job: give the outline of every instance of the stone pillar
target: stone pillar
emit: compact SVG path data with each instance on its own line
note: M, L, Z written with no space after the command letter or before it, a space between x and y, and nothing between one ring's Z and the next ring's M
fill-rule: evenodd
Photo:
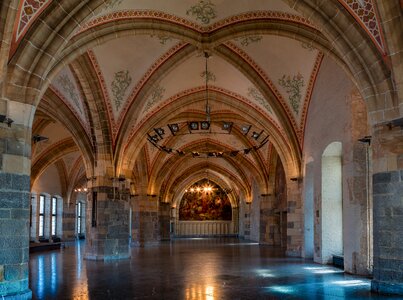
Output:
M275 197L272 195L261 195L260 206L260 243L270 245L279 245L280 236L279 225L279 215L276 211L274 205L275 201Z
M31 144L31 124L34 112L34 108L29 105L0 100L0 114L5 115L14 121L10 126L0 122L0 299L30 299L32 295L28 285L29 236L30 192L30 166Z
M133 214L132 219L132 246L142 247L154 245L158 244L159 238L158 210L158 197L155 195L137 195L132 197L132 210Z
M245 203L243 212L244 212L243 216L241 217L245 218L243 220L243 238L249 240L251 237L251 202L246 202L248 203Z
M303 235L303 214L301 196L301 183L299 179L287 182L287 246L286 255L292 256L302 257Z
M68 203L64 202L63 205L63 209L62 218L63 222L62 233L62 241L71 241L75 240L76 214L76 205L73 203Z
M385 172L374 174L373 179L373 185L374 205L373 209L374 223L374 260L372 290L383 293L390 293L403 295L403 170L397 171Z
M161 241L166 241L170 240L170 212L171 208L169 203L160 202L159 205L159 213L158 217L159 225L159 238L157 238Z
M129 235L129 198L128 193L123 194L111 185L105 185L92 187L88 193L88 200L86 208L86 240L85 259L92 260L100 260L123 259L130 258ZM103 180L98 179L98 183ZM104 179L106 184L108 179Z
M379 125L375 127L372 146L373 152L373 263L374 261L373 271L372 290L381 293L403 295L403 140L402 129L400 126L386 125Z

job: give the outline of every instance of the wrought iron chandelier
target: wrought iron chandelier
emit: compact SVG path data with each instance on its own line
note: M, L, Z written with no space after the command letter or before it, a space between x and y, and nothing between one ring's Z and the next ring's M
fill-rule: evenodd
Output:
M227 121L221 121L219 122L211 120L211 109L209 105L208 72L208 60L210 56L208 52L204 52L205 62L205 92L206 104L205 109L206 115L206 119L202 121L189 120L189 121L166 124L165 126L154 128L146 134L149 142L159 150L171 154L182 156L188 155L195 158L217 158L227 156L236 156L239 154L248 154L261 148L269 141L269 135L265 134L264 130L255 128L249 124L235 124L235 122ZM163 141L166 135L176 136L192 134L207 135L213 135L223 134L230 135L234 128L250 140L251 147L227 151L213 151L209 149L201 151L187 151L180 149L176 149L163 144Z

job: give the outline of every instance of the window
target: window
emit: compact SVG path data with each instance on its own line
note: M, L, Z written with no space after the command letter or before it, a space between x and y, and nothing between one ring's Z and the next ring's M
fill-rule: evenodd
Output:
M82 221L82 206L81 202L78 202L77 207L77 233L80 234L82 233L81 223Z
M44 195L40 195L39 200L39 237L43 237L44 235L44 219L45 201L45 197Z
M52 206L51 223L51 235L54 236L56 235L56 227L57 209L57 199L56 197L52 197Z

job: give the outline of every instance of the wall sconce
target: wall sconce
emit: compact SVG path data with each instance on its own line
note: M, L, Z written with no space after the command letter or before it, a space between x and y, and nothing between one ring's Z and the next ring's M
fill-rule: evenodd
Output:
M395 127L400 126L398 127L403 128L403 118L399 118L397 119L391 120L390 122L386 123L386 125L389 129L390 130L394 128Z
M362 138L358 139L359 142L368 144L369 145L371 144L371 140L372 136L365 136Z
M7 127L11 127L11 125L14 121L10 118L5 115L0 115L0 123L5 123L9 126Z
M301 183L302 182L302 178L300 177L293 177L289 179L292 180L290 181Z
M37 142L46 141L50 138L36 134L32 136L33 143L36 144Z

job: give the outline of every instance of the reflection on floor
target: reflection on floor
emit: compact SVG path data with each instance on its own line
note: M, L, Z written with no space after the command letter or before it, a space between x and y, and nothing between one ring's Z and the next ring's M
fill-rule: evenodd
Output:
M30 260L30 284L34 299L120 299L239 299L387 299L394 299L370 293L370 280L364 278L346 275L341 270L328 266L319 265L296 258L286 258L279 249L235 239L188 239L164 243L157 247L143 248L133 248L131 260L100 262L83 260L84 241L69 245L64 249L57 251L32 254Z

